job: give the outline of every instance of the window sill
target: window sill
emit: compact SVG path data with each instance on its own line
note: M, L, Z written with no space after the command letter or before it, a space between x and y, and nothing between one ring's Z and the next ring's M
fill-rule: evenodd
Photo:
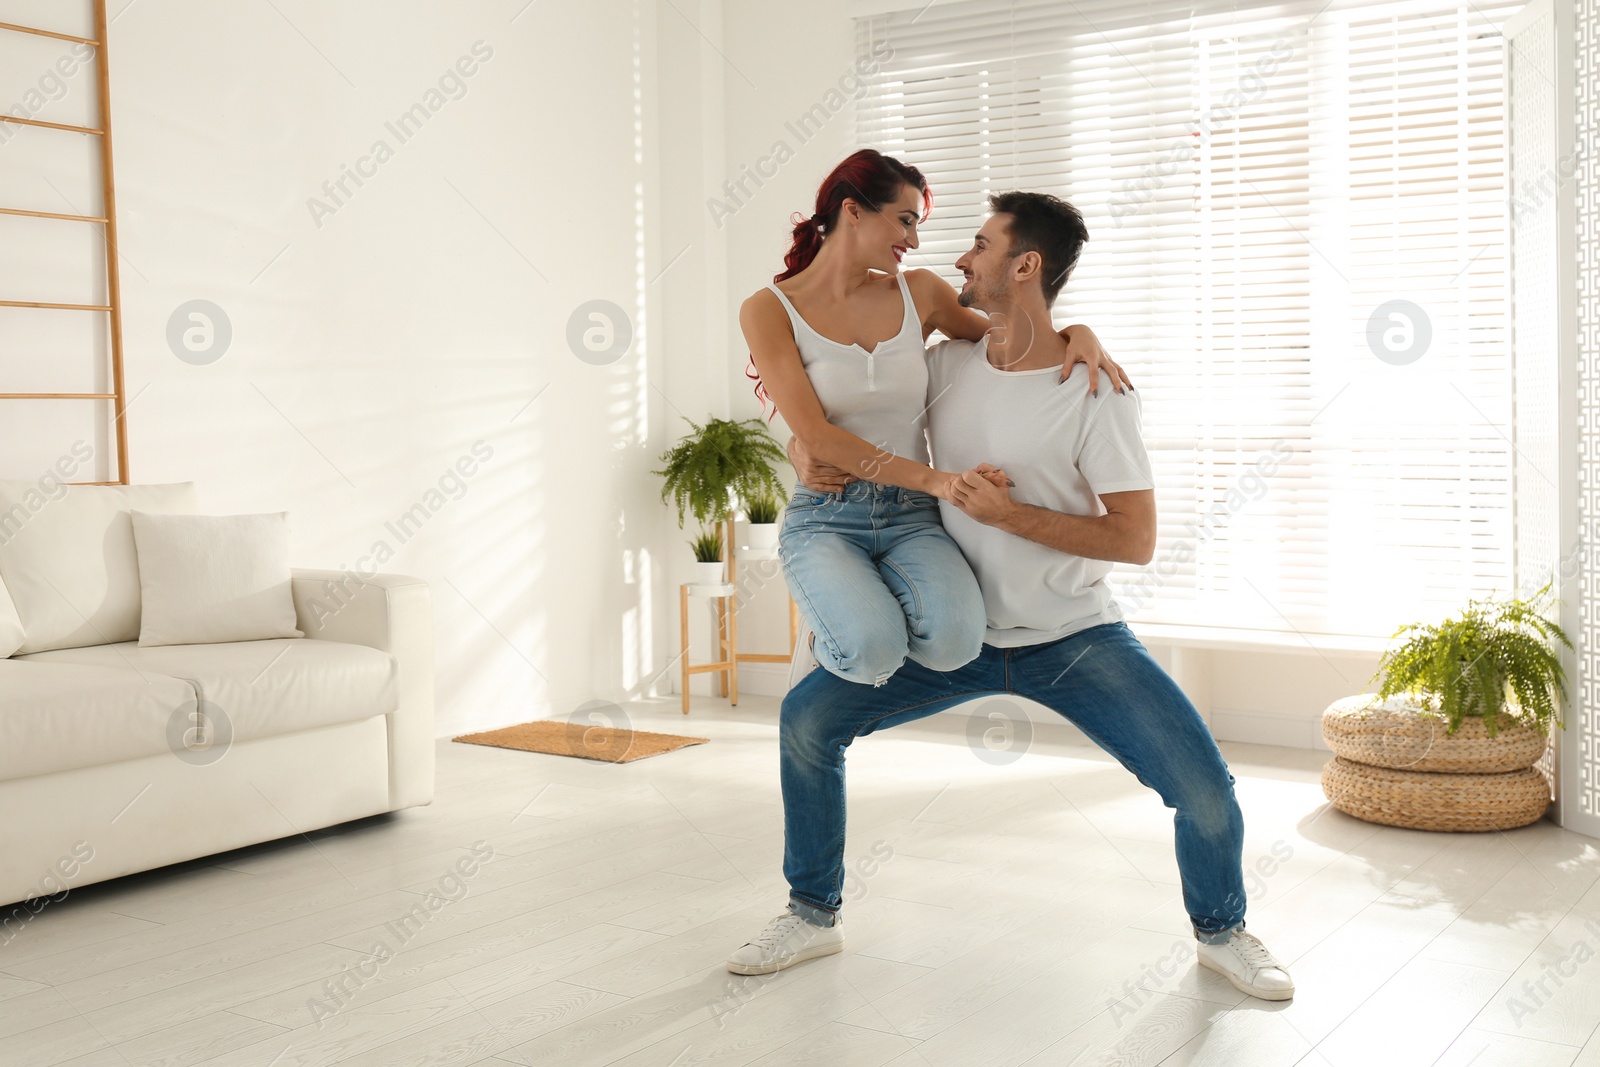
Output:
M1380 655L1390 644L1390 639L1365 636L1291 632L1176 624L1138 623L1129 621L1128 626L1142 642L1162 646L1221 651L1325 654Z

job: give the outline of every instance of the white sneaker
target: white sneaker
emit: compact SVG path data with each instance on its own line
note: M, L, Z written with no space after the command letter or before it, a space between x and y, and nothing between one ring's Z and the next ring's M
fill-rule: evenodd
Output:
M792 911L786 911L769 922L761 934L735 951L727 960L727 969L733 973L749 975L769 974L812 958L839 952L842 948L843 937L840 920L836 915L833 927L821 927L808 922Z
M1294 984L1286 968L1278 961L1255 935L1236 927L1227 941L1219 944L1198 943L1197 957L1200 964L1227 978L1237 989L1257 998L1274 1001L1291 999L1294 994Z
M787 689L793 689L810 670L819 665L814 655L813 646L814 635L802 616L795 649L792 654L787 684Z

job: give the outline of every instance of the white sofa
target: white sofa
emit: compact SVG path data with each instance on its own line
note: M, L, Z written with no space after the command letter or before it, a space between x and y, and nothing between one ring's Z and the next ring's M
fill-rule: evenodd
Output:
M137 569L124 493L142 510L193 511L191 487L77 487L35 511L18 510L18 483L0 483L0 655L5 653L6 618L25 638L15 655L0 660L0 904L41 899L65 889L432 801L434 773L433 663L429 591L421 580L388 574L362 579L335 571L295 570L290 583L301 638L142 647L137 642ZM205 711L212 733L204 745L185 735L197 709ZM66 626L60 605L70 606L85 626ZM133 633L127 631L129 580L135 596ZM146 488L169 489L167 499L137 498ZM62 549L75 557L71 573L60 570ZM88 644L84 633L111 639Z

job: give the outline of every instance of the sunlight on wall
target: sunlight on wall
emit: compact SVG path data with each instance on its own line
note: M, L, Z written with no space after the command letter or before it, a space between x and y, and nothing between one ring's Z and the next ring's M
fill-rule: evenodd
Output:
M636 449L648 445L648 328L646 290L647 252L644 176L643 24L639 0L632 4L632 112L633 160L638 176L634 186L635 253L634 258L634 342L632 379L615 408L618 417L613 421L618 440ZM624 585L638 600L622 617L622 685L631 695L649 668L654 645L652 629L653 598L651 585L638 578L648 572L650 546L646 542L625 550ZM653 528L641 518L632 537L649 536ZM624 536L629 536L624 522Z

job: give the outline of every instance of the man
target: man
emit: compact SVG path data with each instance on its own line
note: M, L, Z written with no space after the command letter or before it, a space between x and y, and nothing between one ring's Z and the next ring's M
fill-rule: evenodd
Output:
M958 670L940 674L908 660L883 686L865 686L813 669L786 695L780 718L781 779L786 827L784 870L791 887L789 909L727 960L734 973L765 974L843 948L840 923L845 841L845 750L856 737L931 715L985 695L1007 693L1039 701L1078 726L1175 809L1176 856L1199 961L1256 998L1285 1001L1294 995L1289 973L1244 926L1243 819L1233 791L1234 779L1196 709L1127 628L1105 581L1114 562L1148 563L1156 543L1156 511L1149 461L1140 437L1138 397L1109 388L1089 394L1074 379L1088 370L1077 365L1065 385L1059 379L1065 341L1053 331L1049 308L1073 268L1088 233L1073 206L1046 194L1011 192L990 197L992 212L957 265L966 277L960 301L988 312L995 325L981 342L945 341L930 352L928 434L937 466L964 471L941 506L943 520L979 579L989 622L980 657ZM791 441L791 456L803 484L832 492L851 478L846 473L811 461ZM1000 487L976 472L981 459L1007 472L1016 488Z

